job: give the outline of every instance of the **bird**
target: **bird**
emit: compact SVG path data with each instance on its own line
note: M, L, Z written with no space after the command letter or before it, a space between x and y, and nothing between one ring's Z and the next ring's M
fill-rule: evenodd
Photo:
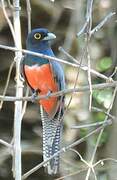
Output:
M42 57L38 57L30 54L26 54L23 60L23 72L24 78L31 89L32 90L32 94L41 95L47 95L48 97L49 98L38 100L37 104L39 105L40 109L40 113L42 122L43 136L43 160L45 161L60 150L61 139L63 126L63 120L65 99L64 95L57 97L50 97L48 95L55 92L60 91L65 89L65 77L63 69L60 63L54 60L52 60L46 59ZM53 57L55 57L54 53L51 47L51 41L55 39L56 35L45 28L37 28L35 29L34 29L28 34L26 42L26 49L33 52L39 53ZM44 165L45 168L47 173L51 175L55 175L59 172L60 156L59 154L53 158Z

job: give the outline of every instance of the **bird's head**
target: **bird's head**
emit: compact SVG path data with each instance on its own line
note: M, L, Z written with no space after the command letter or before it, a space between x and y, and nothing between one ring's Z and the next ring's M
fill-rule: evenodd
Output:
M33 29L28 35L26 43L27 49L32 50L34 50L39 49L37 50L45 49L49 47L49 41L50 41L56 38L56 36L52 33L47 30L48 29L42 28L36 28L38 29Z

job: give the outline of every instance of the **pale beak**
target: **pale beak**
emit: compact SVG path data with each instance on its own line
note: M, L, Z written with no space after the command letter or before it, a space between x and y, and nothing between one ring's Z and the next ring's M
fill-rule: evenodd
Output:
M56 38L55 34L49 32L48 34L47 32L47 36L42 39L44 40L52 40Z

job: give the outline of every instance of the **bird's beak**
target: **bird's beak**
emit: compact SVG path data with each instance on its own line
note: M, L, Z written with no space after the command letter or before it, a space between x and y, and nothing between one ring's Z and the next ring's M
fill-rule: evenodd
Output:
M47 36L42 39L44 40L52 40L56 38L55 34L49 32L48 34L47 32Z

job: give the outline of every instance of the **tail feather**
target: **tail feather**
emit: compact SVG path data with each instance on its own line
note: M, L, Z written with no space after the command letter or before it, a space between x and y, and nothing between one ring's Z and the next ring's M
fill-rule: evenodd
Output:
M60 138L61 128L62 124L60 122L57 118L57 116L56 115L56 119L52 119L48 117L48 115L41 106L41 114L43 129L43 157L44 161L46 160L55 153L59 151L60 149ZM58 155L52 159L45 165L47 170L48 174L56 174L58 172L59 168L59 155Z

